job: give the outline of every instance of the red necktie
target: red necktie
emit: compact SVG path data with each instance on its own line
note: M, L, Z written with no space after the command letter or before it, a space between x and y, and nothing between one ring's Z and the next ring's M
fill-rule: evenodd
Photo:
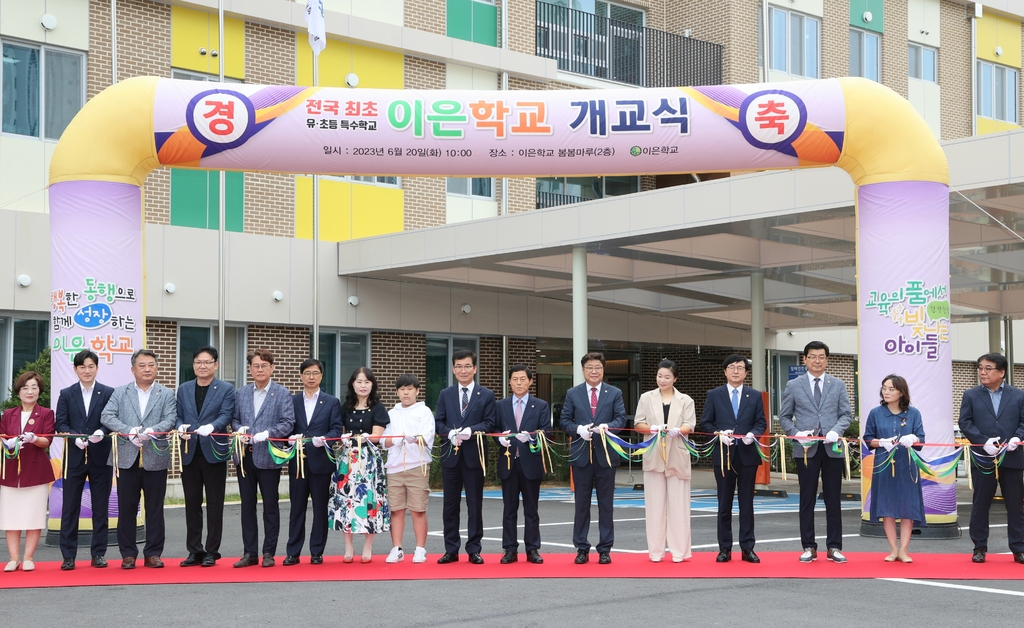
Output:
M596 388L592 386L591 391L591 397L590 401L592 418L596 418L596 413L598 402Z

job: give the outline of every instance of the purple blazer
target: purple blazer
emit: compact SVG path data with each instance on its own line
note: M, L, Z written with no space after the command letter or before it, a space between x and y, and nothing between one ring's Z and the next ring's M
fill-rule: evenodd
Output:
M0 482L3 486L16 487L30 487L54 482L55 478L48 451L33 444L27 444L22 448L18 458L5 461L6 466L4 479ZM21 428L21 406L5 410L0 421L0 434L7 438L22 434L26 431L38 434L52 435L55 431L55 420L53 410L36 405L23 432Z

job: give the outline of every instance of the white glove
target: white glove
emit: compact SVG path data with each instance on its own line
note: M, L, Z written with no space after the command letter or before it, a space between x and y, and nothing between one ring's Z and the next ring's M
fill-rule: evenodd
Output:
M811 436L813 432L809 430L804 430L806 431L798 431L795 435L796 438L806 438Z
M253 442L257 443L261 443L266 441L269 437L269 433L268 429L263 431L255 434L252 438Z
M139 438L139 427L134 427L130 429L128 435L128 439L131 443L137 447L141 448L142 444Z
M404 437L404 441L409 444L417 444L418 442L418 437L415 435L405 435Z
M592 424L589 424L585 426L577 426L577 432L580 437L585 440L590 441L592 437L591 431L590 431Z
M19 439L17 436L2 440L4 447L8 449L13 451Z
M302 434L295 434L297 435L291 435L288 439L288 443L293 446L296 442L302 438Z
M887 452L892 450L895 446L895 438L887 438L885 439L878 439L880 446L884 448Z
M177 429L179 437L185 440L189 440L191 437L191 435L187 433L190 426L190 424L183 424Z
M200 426L194 432L200 436L206 437L213 433L214 429L213 424L208 424Z
M608 425L603 423L598 426L590 428L593 433L597 433L601 431L607 431L608 429Z
M86 449L88 445L88 441L84 439L80 438L76 438L75 440L75 444L79 449L84 450Z
M453 428L448 434L448 438L453 446L458 446L461 442L458 437L459 431Z
M832 444L837 442L839 438L839 434L833 430L831 430L826 433L824 440L824 443L828 444Z
M469 440L472 434L471 428L465 427L459 432L458 436L460 443Z
M21 440L23 444L29 444L33 443L37 440L37 436L31 432L26 432L21 436Z
M680 436L681 432L680 428L674 428L667 429L666 435L671 438L675 438Z
M510 447L510 442L508 438L504 436L502 436L498 438L499 444L503 447L507 448Z
M103 439L104 435L103 430L97 429L93 434L88 437L88 441L91 443L99 443Z
M899 444L907 448L909 448L917 442L918 438L913 434L906 434L899 438Z
M325 446L326 442L325 438L321 436L315 436L311 438L313 446L321 448Z
M1021 439L1017 437L1012 437L1007 444L1006 449L1011 452L1016 450L1021 441Z
M531 441L531 438L528 432L523 431L516 434L516 438L519 442L523 443L527 443Z
M734 440L732 436L734 430L726 430L718 433L719 440L726 446L730 446L734 444Z
M150 440L151 436L155 431L153 428L146 428L139 437L140 441L146 441Z
M750 445L754 443L755 437L752 432L748 432L742 439L743 443L747 445Z
M988 454L993 456L997 454L998 452L997 444L1000 439L996 437L988 439L984 446L984 451Z

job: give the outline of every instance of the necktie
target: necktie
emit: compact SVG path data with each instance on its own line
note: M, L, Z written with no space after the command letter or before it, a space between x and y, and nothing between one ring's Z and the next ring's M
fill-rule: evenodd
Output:
M734 418L738 418L739 399L738 394L738 389L732 389L732 407L734 414Z
M598 403L597 392L596 387L591 387L591 396L590 401L592 418L596 418L596 411Z
M523 413L523 407L522 409L523 399L516 399L515 418L517 431L520 430Z
M468 388L463 386L462 390L461 413L464 418L469 403L468 394Z
M813 391L814 401L816 405L820 405L821 399L820 378L814 378L814 389Z

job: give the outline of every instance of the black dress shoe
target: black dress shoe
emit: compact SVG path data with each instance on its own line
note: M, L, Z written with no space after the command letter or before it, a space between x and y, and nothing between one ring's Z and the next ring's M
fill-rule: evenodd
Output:
M599 552L599 564L610 564L612 561L610 556L610 552Z
M180 567L187 567L196 566L200 564L205 557L205 552L201 553L189 553L186 559L182 560L180 563Z
M63 571L69 571L75 569L75 558L64 558L62 564L60 568Z
M299 564L300 561L299 556L292 556L290 555L285 558L282 564L285 566L291 566Z
M541 564L544 562L537 549L533 549L527 551L527 562L535 564Z
M264 553L262 560L262 567L273 567L275 564L275 559L273 554L269 553Z
M506 564L513 563L518 561L518 555L516 550L506 549L500 561L501 564Z
M437 561L438 564L446 564L460 561L459 560L459 556L457 552L445 552Z
M469 562L472 564L483 564L484 560L479 553L469 553L468 556Z
M216 561L220 558L220 555L216 553L209 553L205 556L204 556L200 564L203 567L211 567L216 565Z
M251 554L244 554L240 560L232 565L236 568L241 568L258 565L259 561L257 557Z
M586 564L589 560L589 550L578 549L577 556L574 562L579 565L582 564Z
M742 550L742 560L746 562L753 563L760 563L760 559L753 550Z
M731 561L731 550L721 550L718 554L716 558L716 563L723 563Z
M1024 564L1024 552L1015 552L1017 553L1013 553L1014 561L1018 563Z
M973 554L972 558L972 562L977 563L985 563L987 550L982 548L975 548Z
M107 568L108 564L104 556L94 556L91 560L91 566L97 568Z
M312 554L310 560L310 564L314 565L318 565L323 564L324 560L322 554Z

